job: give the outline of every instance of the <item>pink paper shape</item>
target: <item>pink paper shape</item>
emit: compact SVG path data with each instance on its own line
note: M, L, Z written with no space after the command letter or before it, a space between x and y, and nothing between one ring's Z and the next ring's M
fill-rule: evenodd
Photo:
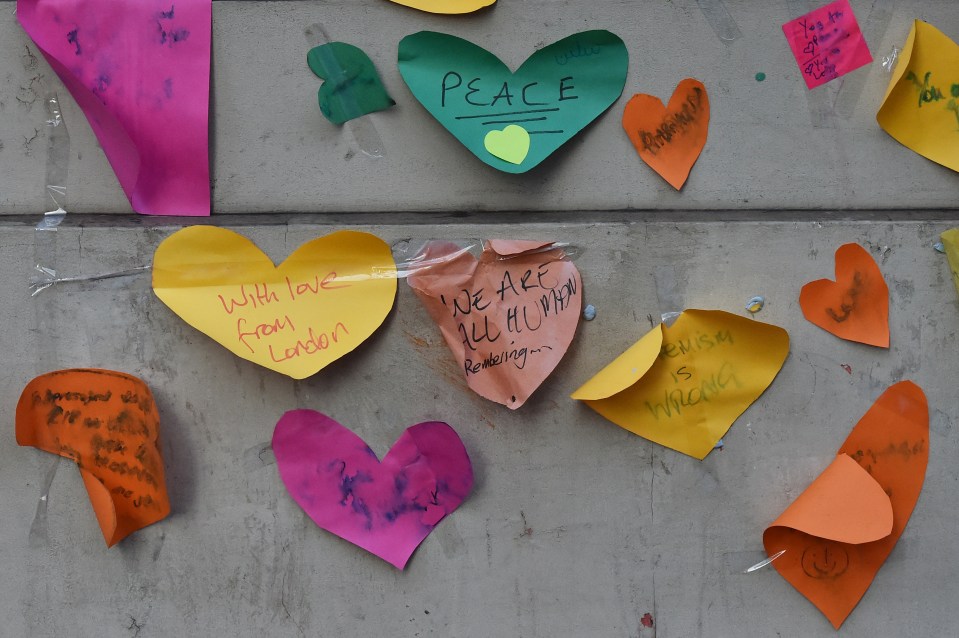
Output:
M460 438L450 426L441 422L424 422L408 428L381 461L360 437L328 416L312 410L292 410L282 416L274 431L272 445L281 478L293 498L319 526L403 569L415 549L444 517L460 505L472 489L473 477L470 460Z
M210 215L208 135L209 88L212 0L17 0L17 18L83 110L134 210L142 214L200 216Z
M872 58L848 0L837 0L784 24L782 28L808 88L812 89L871 62Z

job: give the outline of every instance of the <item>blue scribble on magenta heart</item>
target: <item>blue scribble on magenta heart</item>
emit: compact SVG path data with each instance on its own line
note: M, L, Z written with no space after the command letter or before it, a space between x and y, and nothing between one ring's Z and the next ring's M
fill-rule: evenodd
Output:
M68 32L67 37L67 42L75 46L75 54L79 56L81 53L81 48L78 35L79 28L78 27Z
M169 27L164 25L164 21L171 21L174 17L175 6L172 4L170 10L166 12L160 11L156 16L156 20L159 36L159 44L172 46L175 43L187 40L190 34L189 30L182 28L177 28L171 25Z

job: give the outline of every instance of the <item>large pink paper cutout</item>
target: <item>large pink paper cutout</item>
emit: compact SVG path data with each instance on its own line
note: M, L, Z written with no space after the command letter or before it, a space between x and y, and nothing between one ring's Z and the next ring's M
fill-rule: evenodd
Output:
M293 498L317 525L403 569L412 553L441 520L460 505L472 489L473 477L470 460L461 440L450 426L441 422L424 422L408 428L381 461L360 437L328 416L312 410L292 410L282 416L274 431L272 445L281 478Z
M210 214L208 127L212 0L17 0L17 18L83 110L135 212L158 215L206 216Z
M784 24L782 28L808 88L812 89L872 62L872 58L848 0L837 0Z
M492 240L486 244L479 260L450 242L431 242L423 254L426 265L409 274L408 282L440 329L471 389L486 398L514 409L521 407L562 359L574 336L581 312L582 296L580 273L562 250L548 242Z

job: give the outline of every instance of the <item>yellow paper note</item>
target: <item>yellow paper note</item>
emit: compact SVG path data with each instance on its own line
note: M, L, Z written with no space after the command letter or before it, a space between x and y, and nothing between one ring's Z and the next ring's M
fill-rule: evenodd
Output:
M241 357L296 379L306 378L356 348L379 327L392 307L396 290L396 270L390 247L377 237L364 232L341 231L304 243L278 267L246 237L225 229L208 226L193 226L176 232L161 243L154 256L153 287L158 297L185 321Z
M492 5L496 0L389 0L392 2L411 7L426 12L441 14L461 14L473 12L485 7Z
M573 394L572 398L582 400L600 414L627 430L680 452L702 459L710 452L736 419L770 385L785 361L789 346L788 334L781 328L721 311L687 310L681 314L672 326L660 325L652 330Z
M959 228L947 230L940 235L948 260L954 284L959 293Z
M897 141L919 154L953 170L959 171L959 46L932 25L916 20L913 25L893 74L877 116L878 124Z

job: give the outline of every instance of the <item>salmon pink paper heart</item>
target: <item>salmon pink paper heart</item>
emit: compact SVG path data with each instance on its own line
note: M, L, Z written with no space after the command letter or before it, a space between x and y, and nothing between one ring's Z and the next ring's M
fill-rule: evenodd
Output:
M408 282L442 331L443 336L464 373L469 387L482 396L513 409L519 408L559 363L573 339L580 315L582 299L580 274L562 250L547 242L492 240L487 243L479 259L450 242L431 242L422 256L427 266L419 268L408 277Z
M888 288L876 262L866 250L857 244L850 243L842 246L836 252L836 281L822 279L807 283L801 290L799 302L806 320L843 339L885 348L889 348L888 301Z
M658 173L677 190L681 189L706 143L710 113L708 96L704 85L698 80L687 78L680 82L670 100L668 107L664 106L658 97L645 94L634 95L626 105L622 122L624 128L642 160Z
M450 426L441 422L424 422L408 428L381 461L361 438L328 416L312 410L292 410L283 415L275 427L272 443L281 479L293 498L317 525L403 569L412 553L441 520L460 505L472 489L473 477L470 460L461 440Z

